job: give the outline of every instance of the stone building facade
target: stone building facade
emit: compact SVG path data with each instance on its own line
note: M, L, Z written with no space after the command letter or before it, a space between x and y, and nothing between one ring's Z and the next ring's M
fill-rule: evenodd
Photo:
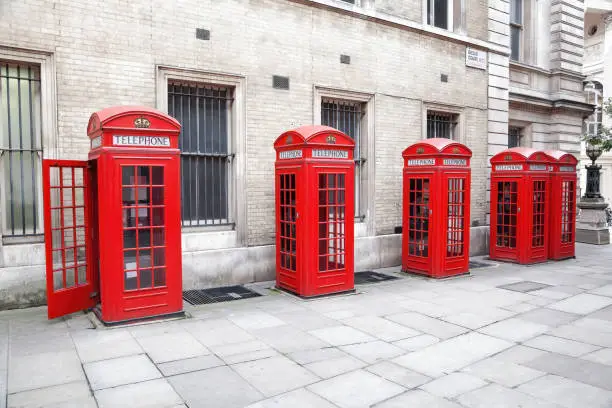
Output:
M519 128L518 144L578 151L578 137L586 106L581 98L582 35L574 27L581 24L583 5L579 0L544 0L523 5L518 54L511 60L511 39L519 24L511 21L511 0L412 0L404 2L385 0L184 0L173 2L151 0L90 2L80 1L11 0L0 3L0 67L2 95L1 166L0 308L44 303L45 279L40 166L41 158L85 159L89 148L85 127L91 112L113 105L149 105L170 113L182 122L183 178L183 280L185 289L274 279L274 226L273 141L282 131L304 124L329 124L349 133L359 144L355 258L357 270L400 264L401 235L395 233L401 224L401 151L410 144L426 137L450 137L472 148L472 253L486 253L488 229L488 158L509 146L509 126Z
M585 55L584 60L583 72L585 76L585 89L588 101L596 106L596 110L585 122L584 134L596 133L602 124L607 127L612 126L612 120L602 112L603 102L612 96L612 1L608 0L595 1L587 0L585 4L584 31L585 42L584 51ZM612 151L604 154L597 160L597 164L602 166L600 187L602 195L608 204L612 204ZM586 188L586 171L584 167L592 162L586 156L584 142L583 144L581 166L581 181L583 188Z

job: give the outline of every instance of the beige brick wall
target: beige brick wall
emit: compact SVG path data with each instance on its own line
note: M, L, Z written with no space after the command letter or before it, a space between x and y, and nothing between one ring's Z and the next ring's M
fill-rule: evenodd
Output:
M487 147L487 72L465 67L465 45L458 44L320 8L282 0L197 0L166 1L150 0L92 2L85 0L58 2L26 0L8 0L0 3L0 45L47 51L54 54L57 74L58 157L86 159L88 144L85 132L87 121L92 112L110 105L127 104L156 105L156 65L160 65L242 75L247 78L246 109L247 189L239 205L246 205L248 222L247 245L272 244L274 235L273 141L282 131L294 126L313 122L313 87L317 85L375 94L376 103L376 160L375 167L377 220L375 230L379 233L391 232L401 219L401 151L410 143L421 138L422 101L453 105L464 110L468 146L474 150L474 186L480 192L485 172L479 173ZM478 27L476 16L486 14L486 4L472 0L468 4L468 34L486 38L486 21ZM290 91L274 90L271 85L274 74L290 76ZM195 39L196 27L211 29L211 41ZM483 221L483 211L474 199L473 220ZM351 55L351 65L339 64L340 53ZM440 73L449 75L448 83L440 82Z

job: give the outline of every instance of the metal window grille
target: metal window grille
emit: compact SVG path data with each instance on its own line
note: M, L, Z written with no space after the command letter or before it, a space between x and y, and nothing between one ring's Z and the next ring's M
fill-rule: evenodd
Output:
M453 139L455 136L457 121L457 115L448 113L429 111L427 114L427 138L444 138Z
M521 36L523 25L523 5L522 0L511 0L510 5L510 36L511 54L510 56L512 60L517 61L520 59L520 54Z
M364 113L364 103L353 101L334 99L323 99L321 106L321 124L335 128L343 132L352 138L355 143L354 157L355 163L355 218L362 221L365 217L365 207L362 203L362 193L364 190L362 183L365 161L365 152L363 148L364 138L362 135L362 121Z
M182 226L233 225L230 191L233 154L231 144L231 111L233 90L231 88L209 85L179 82L170 82L168 86L168 112L183 125L179 139L179 147L181 151L181 204Z
M427 21L428 25L432 25L439 28L445 29L449 28L448 20L449 12L449 0L427 0Z
M509 127L508 134L508 148L512 148L521 146L522 129L517 127Z
M2 235L7 236L27 236L41 234L42 215L40 201L40 183L42 152L41 109L41 83L39 67L22 63L0 62L0 201L2 217Z

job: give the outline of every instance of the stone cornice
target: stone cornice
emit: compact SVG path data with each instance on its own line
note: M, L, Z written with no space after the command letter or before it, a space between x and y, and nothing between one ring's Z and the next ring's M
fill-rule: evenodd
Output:
M509 56L510 52L509 48L488 41L476 39L465 35L449 31L381 12L368 7L363 7L336 0L288 0L292 2L330 10L349 15L358 18L371 21L405 30L419 33L442 39L447 41L481 48L500 55Z

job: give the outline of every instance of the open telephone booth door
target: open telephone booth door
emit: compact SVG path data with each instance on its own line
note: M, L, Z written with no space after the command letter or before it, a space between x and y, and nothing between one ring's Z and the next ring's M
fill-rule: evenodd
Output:
M89 231L89 178L87 161L57 160L43 160L43 189L45 236L46 269L48 317L50 319L93 307L97 302L97 294L96 283L90 268L90 245L88 245Z

